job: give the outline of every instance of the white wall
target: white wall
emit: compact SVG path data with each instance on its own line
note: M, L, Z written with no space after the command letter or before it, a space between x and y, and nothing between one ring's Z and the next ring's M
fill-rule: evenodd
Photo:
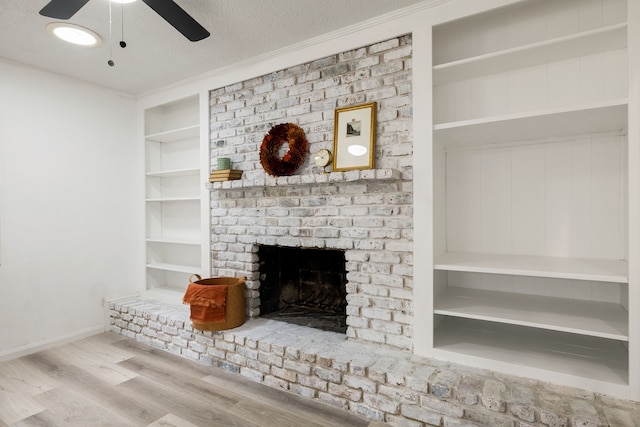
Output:
M22 354L58 342L97 332L104 329L103 298L127 294L139 289L135 274L140 265L137 235L140 227L138 177L140 161L135 138L135 101L104 89L31 68L0 61L0 359Z

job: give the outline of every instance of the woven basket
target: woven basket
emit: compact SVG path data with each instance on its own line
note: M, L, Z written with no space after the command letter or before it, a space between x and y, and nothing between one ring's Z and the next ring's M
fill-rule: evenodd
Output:
M227 277L218 277L203 279L198 275L194 274L189 279L191 283L214 286L219 285L227 285L227 291L225 313L225 322L212 322L192 321L194 328L203 331L217 331L229 329L237 327L243 324L245 320L245 299L244 294L246 277L239 278ZM202 310L206 310L209 308L195 305L190 305L192 316ZM193 281L194 275L198 280Z

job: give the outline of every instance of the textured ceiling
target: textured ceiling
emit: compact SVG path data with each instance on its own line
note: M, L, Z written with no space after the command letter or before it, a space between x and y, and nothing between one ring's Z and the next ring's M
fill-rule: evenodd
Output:
M191 43L141 1L126 5L112 4L112 42L109 44L109 0L91 0L68 21L92 29L103 37L103 44L96 48L81 48L57 40L47 34L46 25L56 20L39 15L39 11L49 0L0 0L0 58L47 70L87 81L122 92L137 95L259 55L279 49L402 8L424 2L420 0L175 0L211 33L210 37L199 42ZM122 35L127 44L125 50L118 46ZM106 62L111 57L116 65L110 68Z

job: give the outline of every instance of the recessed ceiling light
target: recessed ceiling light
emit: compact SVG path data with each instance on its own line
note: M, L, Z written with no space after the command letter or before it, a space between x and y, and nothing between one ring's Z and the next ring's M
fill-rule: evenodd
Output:
M102 42L101 37L96 33L86 28L74 24L58 22L47 24L47 31L52 35L67 42L86 47L98 47Z

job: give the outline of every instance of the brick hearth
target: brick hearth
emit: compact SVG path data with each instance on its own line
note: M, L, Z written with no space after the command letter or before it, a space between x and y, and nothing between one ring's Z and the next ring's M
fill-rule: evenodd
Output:
M635 427L640 419L640 405L580 390L497 374L414 356L407 352L347 340L344 334L322 331L267 319L251 319L242 326L228 331L206 332L194 330L189 319L189 306L132 299L110 303L111 330L156 348L235 373L256 381L359 414L369 419L388 423L395 426L508 426L512 427L541 426L596 426Z

